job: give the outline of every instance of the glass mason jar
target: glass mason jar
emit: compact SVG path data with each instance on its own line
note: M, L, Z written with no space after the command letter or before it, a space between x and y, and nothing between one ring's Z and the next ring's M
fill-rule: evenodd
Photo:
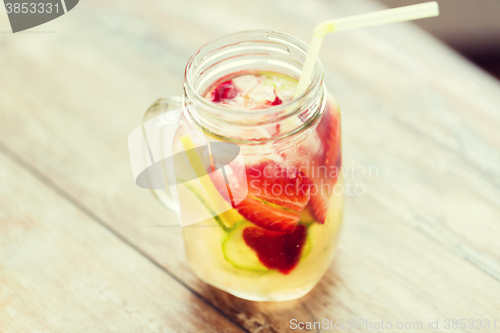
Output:
M173 141L173 153L187 150L181 139L187 135L191 138L193 147L203 145L207 142L229 142L239 145L246 172L233 175L241 183L247 182L248 195L239 205L225 197L232 206L228 212L183 228L186 255L192 269L200 279L235 296L254 301L281 301L294 299L303 296L315 286L329 267L334 255L342 222L343 197L341 162L340 112L336 101L326 90L323 81L323 67L318 59L308 90L294 99L277 106L251 111L240 110L219 106L203 97L218 80L231 74L260 71L280 73L295 79L299 78L308 47L305 43L292 36L267 30L252 30L231 34L217 39L201 47L189 60L185 69L184 97L158 100L145 115L146 120L171 109L182 109L178 128ZM156 195L168 208L174 208L168 190L154 190ZM270 189L258 190L261 195L252 190L251 180L258 182L256 188L263 187L261 181L265 175ZM193 189L194 197L209 206L209 200ZM286 228L275 228L284 218L287 222ZM297 188L290 193L283 188L288 184ZM278 170L287 172L283 177L272 173Z

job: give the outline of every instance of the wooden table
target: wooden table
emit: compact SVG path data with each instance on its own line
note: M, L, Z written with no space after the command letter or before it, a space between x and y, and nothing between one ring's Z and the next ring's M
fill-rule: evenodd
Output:
M281 303L256 303L243 301L204 284L193 275L186 262L179 228L152 228L159 224L177 225L176 216L133 183L127 147L127 135L140 123L143 112L158 96L180 95L185 63L198 47L219 35L251 28L266 28L290 33L307 41L316 21L375 10L381 6L365 0L337 1L215 1L210 3L198 0L180 1L84 0L68 14L31 32L0 35L0 332L290 332L290 321L311 322L326 319L341 323L360 319L374 323L423 323L423 331L446 331L444 319L495 319L500 330L500 86L498 82L413 25L401 24L340 33L328 37L321 53L328 89L338 98L343 110L344 167L375 166L379 173L365 178L347 176L346 180L364 187L364 194L346 196L345 224L335 262L317 287L301 300ZM376 326L344 329L347 331L387 331ZM428 321L439 321L439 329L428 329ZM461 329L456 331L487 331L483 329Z

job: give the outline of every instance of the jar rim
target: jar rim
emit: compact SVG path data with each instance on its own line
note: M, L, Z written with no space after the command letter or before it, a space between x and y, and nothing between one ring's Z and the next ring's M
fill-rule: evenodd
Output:
M288 34L265 29L251 29L237 32L221 36L201 46L190 58L186 64L184 86L186 96L198 107L218 114L235 116L242 115L249 121L248 117L256 119L263 116L280 115L282 119L300 112L300 106L306 101L323 85L323 68L319 59L317 59L311 81L306 90L298 96L291 100L278 105L269 107L264 109L253 110L251 112L220 106L204 98L194 85L194 78L191 74L195 67L200 65L212 53L237 44L245 42L243 37L246 35L261 35L263 39L255 39L254 42L263 42L265 37L272 43L285 45L287 47L291 46L298 50L306 56L309 46L304 42L298 38ZM235 37L236 36L241 36L241 42L228 44L224 43L216 49L206 52L210 47ZM303 66L303 62L299 63L301 71ZM250 120L247 125L255 125Z

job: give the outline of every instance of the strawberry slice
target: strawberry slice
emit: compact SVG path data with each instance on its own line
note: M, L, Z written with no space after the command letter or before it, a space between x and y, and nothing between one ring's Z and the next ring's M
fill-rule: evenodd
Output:
M319 136L321 141L325 146L324 153L320 158L320 162L326 167L326 173L324 168L321 173L312 179L315 189L311 194L310 202L312 215L316 218L319 223L324 224L327 216L329 205L329 200L340 172L341 162L340 131L340 115L338 111L333 109L333 107L328 103L323 116L317 130Z
M319 192L311 195L310 204L311 213L318 223L323 224L325 223L328 211L329 205L330 194L326 192L322 192L321 187L319 187L318 191Z
M231 80L222 83L216 87L213 93L213 96L212 101L216 103L226 99L232 99L237 96L238 90Z
M335 167L341 167L338 163L338 156L340 153L340 113L334 107L327 103L323 117L320 122L317 129L319 137L325 148L323 159L323 163L328 171L328 174L323 176L330 177ZM333 179L336 181L337 175L333 175Z
M272 106L279 105L283 104L282 103L282 101L277 95L275 99L271 104Z
M242 202L235 204L231 198L236 196L242 198L246 193L236 193L240 187L232 188L229 196L224 194L226 186L221 180L211 176L212 180L219 191L224 197L245 218L256 225L268 230L289 233L293 232L300 219L300 213L309 202L310 194L310 182L307 177L297 170L285 170L273 161L270 160L254 164L246 168L246 177L248 193Z
M248 185L249 194L266 201L291 209L297 212L302 211L309 201L310 195L310 182L306 176L301 172L294 168L282 168L275 162L271 160L252 165L246 169L246 173Z
M237 205L235 207L242 216L254 224L265 229L273 231L290 233L294 231L296 226L300 219L300 215L296 212L283 209L278 206L255 198L250 195L248 195L244 200Z
M282 233L270 231L255 227L249 227L243 230L243 238L246 244L255 251L260 262L269 269L275 269L284 274L290 273L299 262L303 247L305 243L307 234L307 228L303 225L298 225L292 233Z

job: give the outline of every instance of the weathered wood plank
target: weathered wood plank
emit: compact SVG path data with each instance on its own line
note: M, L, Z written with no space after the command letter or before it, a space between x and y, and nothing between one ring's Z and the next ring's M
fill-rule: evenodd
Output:
M108 230L91 219L84 213L5 156L0 153L0 258L0 331L4 333L29 332L242 332L237 326L155 265L142 256Z
M401 25L341 33L326 40L322 56L329 88L339 100L343 110L345 166L377 166L378 177L357 179L348 175L347 180L364 185L366 189L364 196L349 196L346 203L346 225L335 264L317 288L309 295L299 301L280 304L259 304L242 301L205 285L194 277L185 264L179 229L150 227L159 224L175 224L175 216L164 209L144 191L133 187L126 144L127 135L139 123L143 110L158 96L180 93L184 63L197 47L220 34L250 28L273 28L307 39L316 20L367 11L378 6L366 1L334 2L308 1L290 6L289 2L183 2L165 6L155 3L85 1L64 21L52 23L56 34L37 36L25 35L0 39L0 63L10 63L0 73L1 99L0 144L100 218L107 225L157 261L174 276L183 281L250 331L286 331L292 318L302 321L329 319L343 321L360 318L375 321L408 321L451 318L492 318L500 311L499 296L500 247L498 243L500 206L498 163L500 90L498 83L410 25Z

